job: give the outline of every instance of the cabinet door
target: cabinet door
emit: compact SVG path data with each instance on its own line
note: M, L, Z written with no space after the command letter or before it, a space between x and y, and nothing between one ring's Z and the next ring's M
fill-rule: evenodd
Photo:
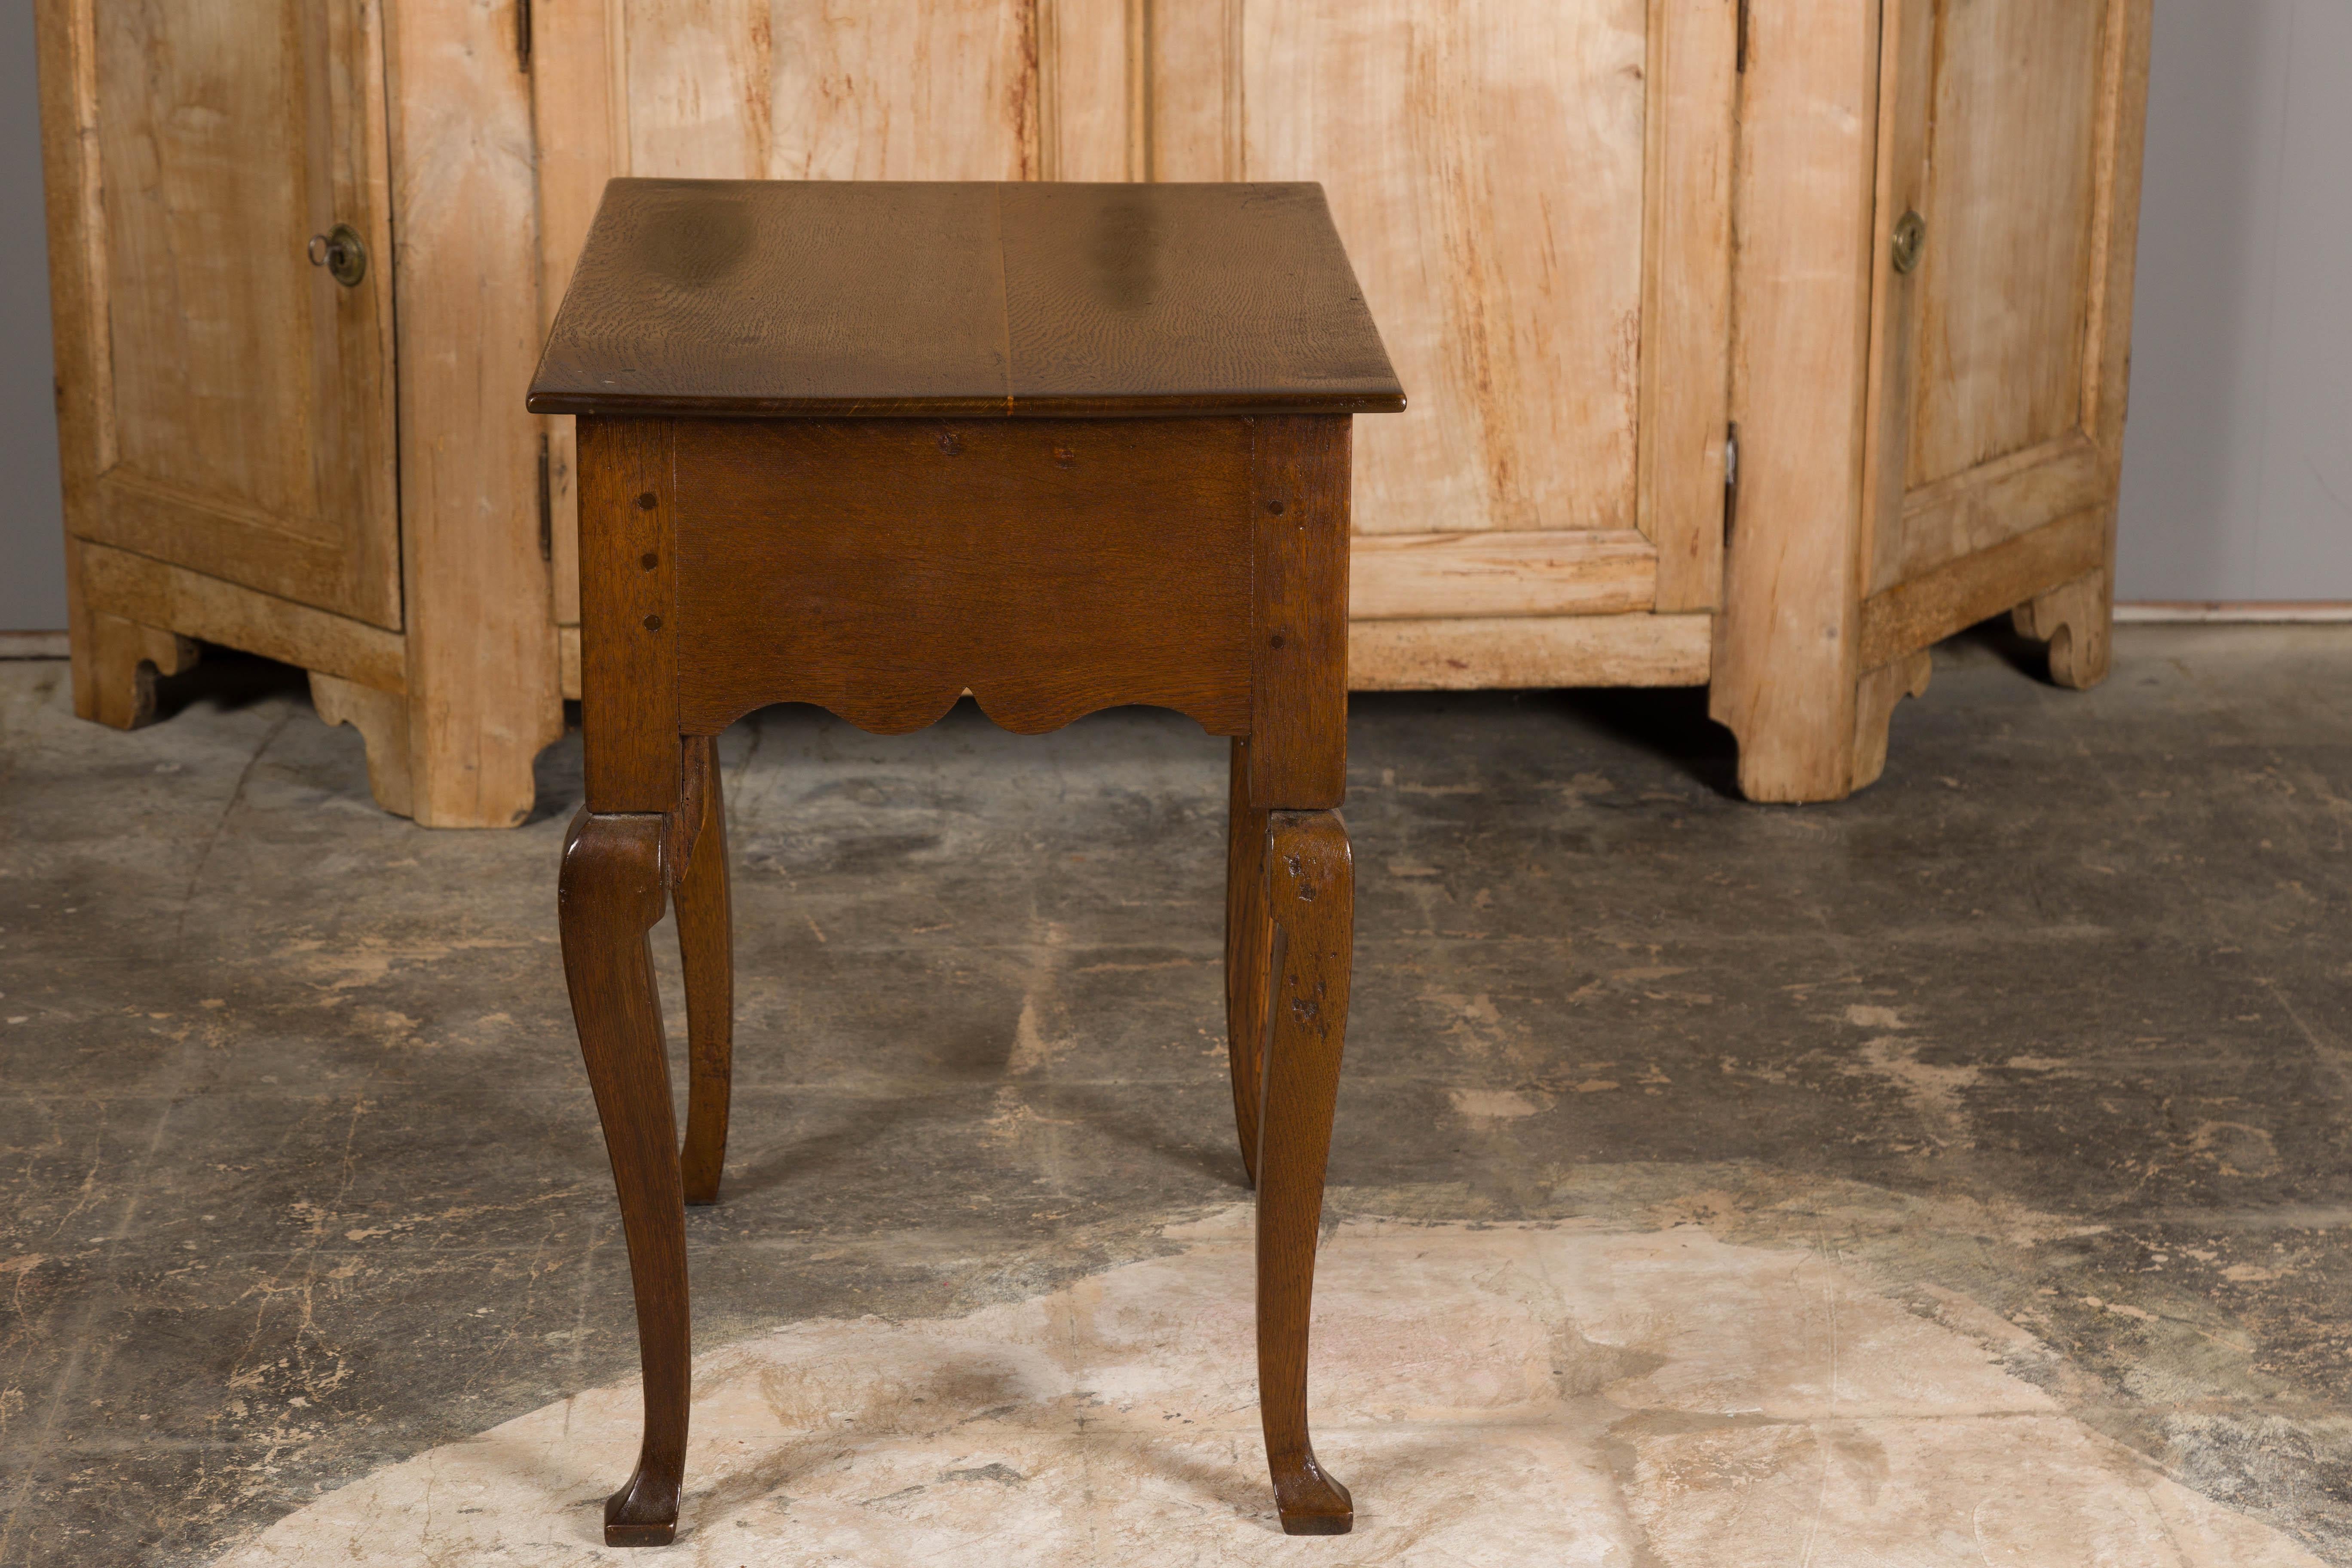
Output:
M1738 0L630 0L623 20L618 0L570 5L563 58L582 62L563 91L539 81L543 170L572 146L609 149L581 165L641 175L865 179L1318 180L1412 404L1408 414L1358 421L1353 610L1360 620L1538 616L1711 608L1719 584L1728 365L1729 200ZM547 229L566 268L585 216ZM557 430L555 495L563 518L565 435ZM541 208L585 213L577 196ZM617 109L578 108L610 92Z
M1406 415L1358 421L1354 612L1358 619L1708 608L1719 580L1727 377L1728 197L1738 7L1729 0L1228 0L1154 9L1151 118L1155 178L1319 180L1412 404Z
M2144 69L2145 0L1885 0L1869 485L1868 591L1881 593L2063 522L2032 549L2042 576L2103 569L2120 464L2137 174L2138 97L2126 77Z
M377 0L41 0L43 88L62 403L61 426L72 532L290 600L397 629L402 613L390 351L391 300L382 41ZM363 274L345 284L306 255L312 236L329 236L346 225L367 252Z

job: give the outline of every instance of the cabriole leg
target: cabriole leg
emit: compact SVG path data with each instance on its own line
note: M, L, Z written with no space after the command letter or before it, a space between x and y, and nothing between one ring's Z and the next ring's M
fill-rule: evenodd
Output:
M583 807L567 834L559 892L562 944L577 1031L612 1162L627 1242L644 1373L645 1427L636 1471L605 1505L605 1540L612 1546L665 1545L674 1538L688 1431L689 1333L682 1188L658 996L646 937L664 908L661 844L666 817L656 815L593 815Z
M1268 812L1250 807L1248 790L1248 741L1238 737L1232 742L1224 972L1229 1058L1237 1131L1246 1178L1256 1184L1266 988L1271 941L1265 874Z
M1289 1534L1340 1534L1352 1527L1352 1499L1345 1487L1319 1468L1307 1430L1308 1340L1314 1267L1347 1015L1352 955L1352 863L1346 830L1336 812L1270 812L1265 855L1265 900L1272 925L1271 990L1264 1030L1263 1121L1257 1161L1257 1328L1262 1421L1282 1527Z
M687 863L676 884L674 897L688 1026L689 1087L688 1123L681 1163L685 1202L694 1205L717 1201L728 1134L731 1079L732 978L731 912L724 806L713 737L688 737L683 745L684 801L701 806Z

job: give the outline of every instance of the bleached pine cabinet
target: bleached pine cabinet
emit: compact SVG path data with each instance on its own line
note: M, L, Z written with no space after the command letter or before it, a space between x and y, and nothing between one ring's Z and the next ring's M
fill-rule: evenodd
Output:
M1877 775L1894 701L1924 682L1929 642L2011 608L2075 685L2104 671L2148 0L38 0L79 705L87 716L125 724L197 637L310 668L323 714L365 733L379 800L436 826L520 821L576 669L578 602L569 421L525 415L521 393L604 180L614 174L841 179L1320 180L1412 404L1358 431L1350 662L1358 688L1709 684L1758 799L1833 799Z

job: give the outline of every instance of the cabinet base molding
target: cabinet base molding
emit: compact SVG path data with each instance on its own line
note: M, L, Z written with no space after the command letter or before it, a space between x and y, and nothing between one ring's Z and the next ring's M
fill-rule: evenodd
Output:
M1856 690L1853 742L1853 788L1859 790L1874 783L1883 775L1887 760L1891 722L1895 709L1905 697L1916 698L1926 695L1932 672L1932 654L1923 647L1863 676Z
M348 723L360 732L364 743L372 796L383 810L399 816L414 816L408 704L404 697L315 671L310 674L310 692L319 718L330 727Z
M1512 689L1614 686L1669 687L1706 685L1709 678L1714 616L1703 614L1482 617L1353 622L1349 628L1349 686L1357 690Z
M2098 508L2072 514L1988 549L1956 560L1921 576L1862 601L1860 664L1872 670L1976 624L2008 612L2033 598L2086 575L2105 571L2109 544L2107 508Z
M299 605L160 561L84 541L77 548L83 601L93 616L110 616L266 657L397 695L405 691L405 641L401 634Z
M100 610L89 615L88 668L75 670L74 691L77 715L121 730L138 729L154 721L157 679L181 673L197 663L198 650L190 638Z
M2104 568L2074 579L2019 606L2013 614L2013 626L2020 635L2047 643L2050 679L2054 684L2074 689L2087 689L2105 679L2109 670L2113 610L2111 573Z
M1541 531L1358 535L1352 543L1349 588L1351 618L1357 621L1545 616L1610 616L1652 609L1659 575L1659 550L1637 531Z

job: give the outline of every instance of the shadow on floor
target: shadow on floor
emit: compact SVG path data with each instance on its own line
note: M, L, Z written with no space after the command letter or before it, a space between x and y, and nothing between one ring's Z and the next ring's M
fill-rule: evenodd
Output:
M1718 795L1730 800L1743 800L1738 783L1738 752L1732 731L1709 718L1706 688L1636 689L1570 689L1548 694L1545 699L1608 738L1671 764Z
M191 709L202 708L216 712L236 712L278 697L310 703L308 673L299 668L228 647L205 643L195 667L181 674L158 679L154 721L163 723Z

